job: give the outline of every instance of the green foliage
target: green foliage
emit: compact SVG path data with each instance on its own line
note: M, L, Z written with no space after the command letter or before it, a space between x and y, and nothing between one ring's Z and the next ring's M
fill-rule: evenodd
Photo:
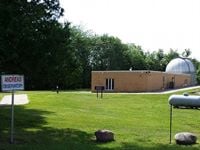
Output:
M25 81L27 89L49 89L56 85L61 83L58 78L64 74L66 74L66 67L67 63L66 60L70 55L68 47L69 39L69 24L61 25L57 20L63 13L63 9L59 7L59 1L55 0L51 1L47 0L44 1L40 0L32 0L30 3L25 0L19 1L10 1L4 0L0 2L0 13L2 16L0 22L1 26L0 30L2 34L0 35L1 43L0 50L1 54L0 61L0 72L7 74L16 74L16 73L25 75Z
M54 89L58 85L62 89L90 88L91 70L128 70L130 67L133 70L146 70L164 71L170 60L179 56L178 52L172 49L166 55L162 49L152 52L145 52L140 46L133 44L123 44L120 39L106 34L102 35L96 35L78 26L72 26L67 22L62 24L57 20L62 16L64 11L59 4L59 0L13 0L0 0L0 7L0 72L2 74L24 74L25 78L25 88L29 90L32 89L36 90L39 89ZM185 49L184 56L188 57L191 53L190 49ZM197 60L193 60L197 69L199 65ZM199 68L197 78L199 78Z
M76 88L86 88L90 87L91 69L90 62L90 58L92 43L92 36L89 31L83 31L83 28L74 26L70 28L71 37L71 41L70 46L74 53L74 58L76 61L76 66L74 66L77 70L75 81L76 82L75 85ZM73 78L72 80L74 80Z
M152 53L148 52L146 54L146 60L145 58L147 69L150 70L161 71L165 71L167 64L173 59L179 57L179 55L176 50L175 52L173 49L170 49L170 52L166 54L164 52L162 49L157 50L159 51L153 51Z
M200 63L198 63L197 72L197 81L199 85L200 83Z
M122 44L121 40L115 37L110 36L106 35L102 35L104 36L97 36L93 37L92 42L92 47L90 59L91 63L91 66L93 70L122 70L127 69L129 68L128 59L128 49L127 45L123 44Z
M0 114L1 118L0 125L0 140L1 149L9 150L10 149L34 149L41 150L58 149L83 150L87 149L98 150L120 150L122 149L131 150L135 149L140 150L172 150L196 150L200 148L199 144L191 146L179 146L175 144L174 139L171 145L169 143L169 109L168 98L170 95L161 94L163 95L127 94L104 94L103 99L97 99L95 92L94 94L86 92L61 92L57 95L56 92L38 92L27 92L30 103L23 106L15 106L15 133L14 138L15 144L9 144L10 107L0 107ZM200 129L199 124L200 120L199 116L194 119L194 117L200 115L200 111L187 109L173 109L173 128L172 132L173 136L178 132L187 131L195 133L200 137L199 132ZM99 129L107 129L112 130L115 134L115 141L108 143L99 143L95 141L94 132ZM0 97L4 96L1 93Z
M133 70L144 70L146 69L146 65L145 60L146 57L143 51L140 46L136 46L135 44L128 44L129 52L129 58L131 63L130 66L131 66Z
M189 57L191 54L192 53L190 49L185 49L183 53L182 54L183 57Z

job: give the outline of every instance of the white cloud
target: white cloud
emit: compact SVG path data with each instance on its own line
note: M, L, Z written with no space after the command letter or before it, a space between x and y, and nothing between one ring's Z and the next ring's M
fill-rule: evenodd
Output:
M190 48L192 51L192 56L200 60L200 53L197 52L200 50L200 22L199 18L200 12L200 0L83 0L60 0L62 6L65 10L65 18L69 21L76 25L82 24L88 29L92 29L95 33L100 34L107 33L111 35L119 37L123 42L132 42L136 44L141 45L144 49L149 50L157 50L161 48L167 51L171 48L176 49L182 51L186 48Z

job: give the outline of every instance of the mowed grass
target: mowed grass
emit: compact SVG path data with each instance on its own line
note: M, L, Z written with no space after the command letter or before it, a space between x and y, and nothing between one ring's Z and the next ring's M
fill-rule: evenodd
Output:
M158 95L132 94L104 94L103 99L97 99L95 93L73 92L61 92L58 94L46 91L48 92L21 92L28 94L30 102L28 105L20 106L15 106L15 125L14 144L9 144L10 132L10 107L0 107L0 150L18 149L23 150L31 149L44 150L58 149L75 150L113 150L117 149L134 150L177 150L188 149L195 150L200 149L200 145L198 144L191 146L180 146L175 144L174 139L172 144L169 144L169 106L168 102L169 94ZM186 131L195 133L200 139L200 110L180 109L173 109L173 136L178 132ZM115 141L107 143L100 143L96 142L94 132L99 129L108 129L113 131L115 135ZM1 98L6 94L1 93L0 98Z

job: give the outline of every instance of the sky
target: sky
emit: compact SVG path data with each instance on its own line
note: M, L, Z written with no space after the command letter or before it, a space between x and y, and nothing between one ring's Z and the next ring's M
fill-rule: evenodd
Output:
M145 51L156 51L159 49L163 49L166 54L171 48L178 51L180 53L189 48L192 52L192 58L196 58L200 61L200 0L60 0L61 7L65 9L64 17L62 19L70 22L74 25L78 25L82 26L86 30L90 30L99 35L106 34L117 37L122 40L123 43L134 43L141 46Z

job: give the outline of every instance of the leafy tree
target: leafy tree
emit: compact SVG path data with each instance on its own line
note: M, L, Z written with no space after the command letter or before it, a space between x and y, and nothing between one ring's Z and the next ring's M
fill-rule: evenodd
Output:
M200 84L200 65L199 63L197 70L197 83Z
M128 44L129 50L129 55L130 59L129 57L131 63L130 64L131 68L134 70L144 70L146 69L146 65L145 60L146 57L143 51L140 46L136 46L135 44Z
M148 70L163 71L165 71L165 69L168 63L173 59L179 57L179 55L176 50L175 52L173 49L170 49L170 52L166 54L164 52L162 49L157 50L159 51L153 51L152 53L148 52L146 54L146 59L145 59L147 67Z
M76 61L77 74L74 76L77 78L72 81L76 82L76 88L89 88L90 86L91 73L90 56L92 44L92 37L93 35L89 32L91 31L84 31L84 29L79 26L74 26L70 28L71 38L71 48L74 52L74 56Z
M177 50L170 49L169 53L167 53L165 57L167 62L169 62L173 59L179 57L179 52L178 54Z
M9 74L17 73L26 75L25 76L26 89L47 89L52 87L52 84L59 84L57 79L51 77L56 75L56 77L63 76L66 72L62 71L69 71L66 69L67 65L66 59L70 56L69 51L67 46L69 42L69 24L62 25L57 21L59 17L63 15L63 9L59 5L59 0L32 0L28 3L27 0L14 1L10 0L2 0L0 3L0 29L1 33L0 38L1 41L0 46L1 57L0 58L0 72L4 73Z
M146 61L146 69L149 70L153 70L158 71L158 65L157 67L158 63L157 65L158 62L156 60L156 51L155 51L151 53L150 52L146 52L145 56L146 55L145 63Z
M101 36L97 36L93 38L92 43L93 44L90 59L91 65L93 70L119 70L128 69L130 66L128 60L129 59L128 54L128 49L127 45L123 44L122 43L119 39L111 36L105 35Z
M183 57L189 57L192 53L190 49L185 49L183 53L182 54Z
M192 62L196 70L196 75L197 83L200 84L200 62L199 61L195 59L191 59Z

